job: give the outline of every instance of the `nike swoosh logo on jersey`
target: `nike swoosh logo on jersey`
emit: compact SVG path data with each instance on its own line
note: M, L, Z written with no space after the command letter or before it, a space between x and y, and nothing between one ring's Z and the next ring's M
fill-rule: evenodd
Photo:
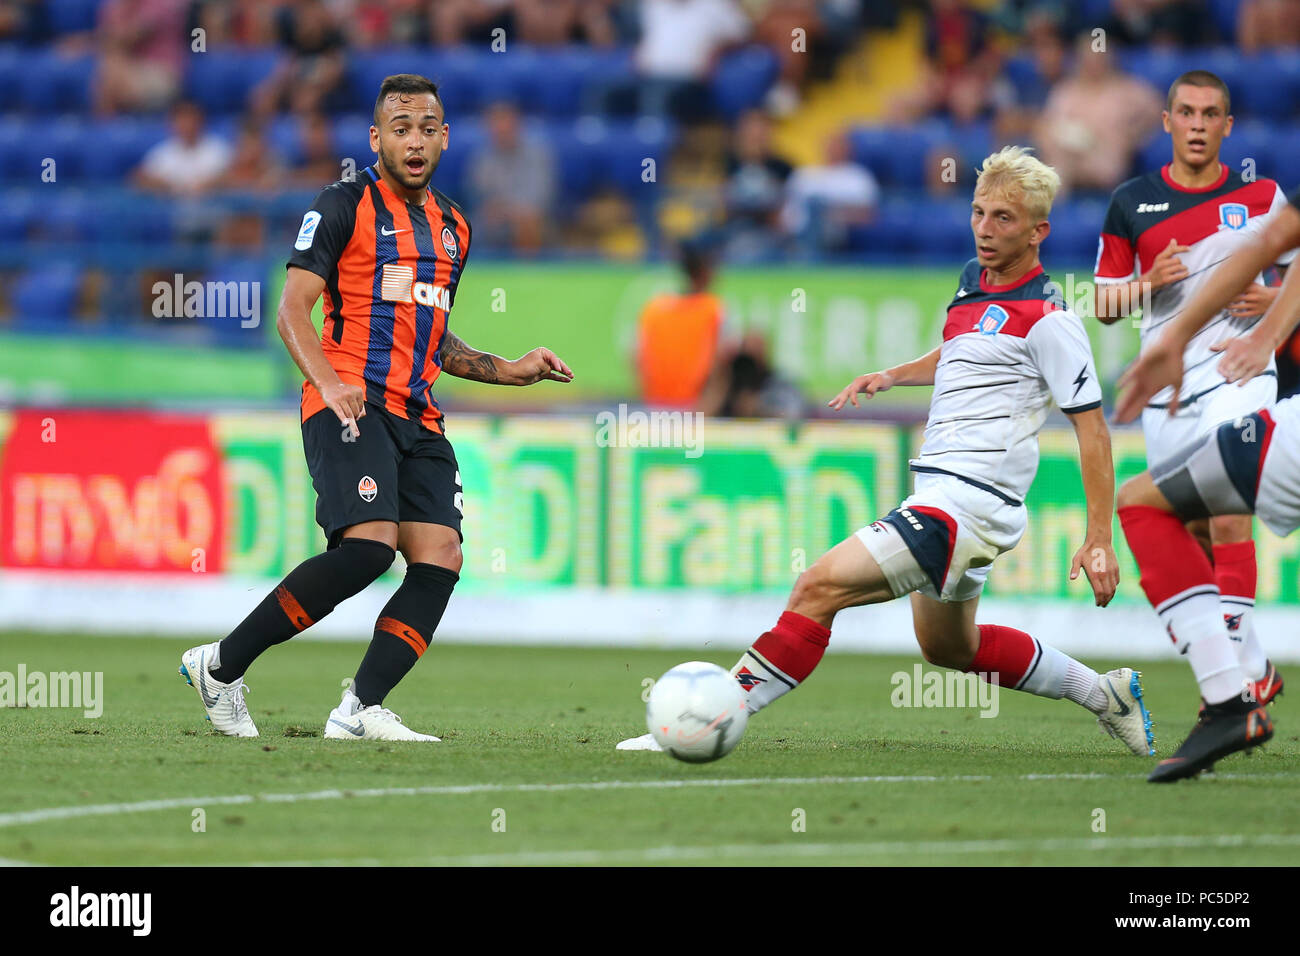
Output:
M381 227L381 234L385 236L389 236L404 232L409 230L397 230L395 229L391 230L386 227Z
M360 725L354 727L332 717L328 721L342 728L355 736L359 737L364 735L364 728Z

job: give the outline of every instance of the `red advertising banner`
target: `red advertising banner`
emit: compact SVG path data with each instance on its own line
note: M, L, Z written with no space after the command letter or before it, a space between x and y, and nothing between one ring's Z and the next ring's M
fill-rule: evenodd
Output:
M146 412L36 411L15 412L0 464L0 563L7 567L136 572L222 571L224 549L222 461L205 417Z

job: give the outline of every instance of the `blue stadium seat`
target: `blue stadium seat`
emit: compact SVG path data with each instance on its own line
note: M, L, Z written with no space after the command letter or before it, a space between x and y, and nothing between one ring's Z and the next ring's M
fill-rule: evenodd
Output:
M45 114L50 112L83 113L90 100L90 87L96 70L94 57L84 55L68 56L48 50L37 50L24 53L18 78L18 96L21 107L31 112Z
M95 28L98 16L98 9L104 0L46 0L46 17L51 30L57 34L64 34L91 30Z
M13 165L5 169L19 183L41 186L43 171L52 169L54 181L43 183L53 189L53 183L75 182L82 174L83 162L94 146L88 140L84 120L70 117L61 117L51 120L13 119L15 127L0 136L8 145L0 148L11 154ZM54 167L47 166L47 160L54 160Z
M81 172L84 179L101 182L122 182L137 167L150 148L168 137L167 123L161 119L133 117L121 117L95 123L92 135L93 149L87 150L83 159Z
M1230 87L1234 97L1234 113L1246 113L1253 117L1278 122L1294 117L1300 104L1300 58L1292 51L1268 51L1244 60L1234 87Z
M207 111L214 114L237 113L242 112L253 89L273 71L282 56L277 49L211 48L205 54L188 57L188 68L184 83L185 95L199 103Z
M1261 167L1262 174L1276 180L1288 196L1300 186L1300 125L1293 125L1276 131L1273 141L1274 148L1271 165L1267 167Z
M1234 122L1233 132L1221 144L1220 159L1235 171L1244 175L1273 178L1277 162L1276 157L1278 134L1273 125L1257 119L1245 119ZM1248 159L1251 163L1246 165Z
M1043 246L1042 254L1046 267L1055 281L1068 291L1067 273L1074 273L1076 283L1082 280L1090 281L1096 260L1100 232L1104 220L1107 201L1088 199L1063 202L1052 209L1051 218L1051 231Z
M14 283L11 305L17 327L31 329L56 329L71 323L81 281L81 268L70 262L42 266L23 272Z
M9 190L0 195L0 242L20 242L27 238L28 231L40 208L39 197L39 190L28 188L27 189Z
M1242 0L1209 0L1210 16L1220 36L1222 42L1230 44L1236 41L1237 20Z
M778 64L774 53L766 47L754 45L743 48L725 57L718 63L710 82L715 109L727 119L732 120L743 111L761 105L777 77Z
M882 185L909 188L922 188L926 179L925 161L937 138L937 127L921 125L888 127L878 126L853 128L850 135L855 160L870 169Z
M24 51L15 45L0 45L0 114L12 112L19 108L19 78L22 74L25 61Z

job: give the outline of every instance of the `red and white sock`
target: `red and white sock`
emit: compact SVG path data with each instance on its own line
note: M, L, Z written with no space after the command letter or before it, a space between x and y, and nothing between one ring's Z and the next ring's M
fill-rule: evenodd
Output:
M1209 560L1177 515L1149 506L1129 506L1118 509L1121 525L1141 573L1140 584L1181 655L1186 656L1207 703L1220 703L1239 694L1246 680L1223 618L1220 594Z
M1107 701L1096 671L1051 646L1043 644L1025 632L1009 627L997 625L979 625L980 645L967 671L975 673L998 685L1053 699L1067 698L1098 714L1106 709Z
M784 611L771 631L764 633L742 656L731 672L745 692L747 710L751 715L795 688L808 677L820 661L829 642L830 630L805 616L791 611Z
M1247 677L1257 680L1264 676L1267 665L1267 656L1255 633L1253 622L1257 579L1256 551L1254 540L1213 545L1215 577L1221 594L1222 612L1241 667Z

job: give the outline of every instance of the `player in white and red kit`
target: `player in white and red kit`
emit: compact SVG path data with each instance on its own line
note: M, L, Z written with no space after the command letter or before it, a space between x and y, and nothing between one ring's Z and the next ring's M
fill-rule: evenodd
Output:
M1204 284L1214 266L1255 238L1287 200L1274 180L1246 176L1219 161L1220 144L1232 129L1229 93L1221 79L1205 70L1181 75L1170 88L1163 120L1172 142L1172 161L1160 169L1121 184L1112 196L1103 227L1095 272L1097 317L1108 325L1142 306L1141 347L1144 353L1162 340L1171 322ZM1167 387L1151 397L1141 415L1149 466L1155 467L1189 443L1214 431L1219 425L1277 401L1277 375L1274 363L1243 388L1226 388L1212 348L1254 327L1277 293L1258 276L1188 340L1183 358L1186 371L1177 398L1177 414L1168 413L1175 393ZM1212 558L1224 616L1242 668L1257 683L1258 698L1268 703L1281 689L1282 681L1255 633L1253 618L1257 571L1251 517L1222 515L1189 523L1189 528ZM1187 655L1187 643L1175 628L1169 633L1179 653ZM1293 251L1281 254L1277 262L1283 266L1295 256Z
M1239 664L1218 607L1219 594L1213 570L1184 523L1205 516L1257 514L1276 534L1286 536L1300 528L1300 397L1293 397L1226 423L1123 486L1119 498L1119 517L1141 571L1141 585L1166 628L1188 643L1206 704L1191 734L1175 754L1159 764L1149 779L1158 783L1193 776L1227 754L1257 746L1273 737L1273 725L1255 683ZM1121 382L1123 392L1115 414L1120 421L1132 421L1159 389L1183 387L1186 345L1270 262L1300 245L1300 189L1257 237L1218 266L1169 327L1161 341L1145 351ZM1274 352L1300 321L1300 274L1290 269L1273 304L1250 332L1215 346L1215 366L1228 384L1224 390L1243 392L1271 367Z
M1077 432L1088 514L1086 538L1071 563L1071 580L1082 571L1090 580L1097 606L1108 604L1120 580L1111 542L1114 477L1109 438L1089 342L1079 317L1067 309L1039 262L1039 246L1050 230L1047 217L1060 180L1055 172L1020 147L1010 147L985 159L976 187L971 220L978 255L963 271L943 332L943 343L923 357L890 370L859 376L828 404L836 409L896 385L935 385L923 446L910 468L917 474L914 492L897 509L835 546L800 576L778 623L751 646L732 670L753 714L805 681L821 659L838 611L911 595L915 634L926 661L976 674L999 685L1054 699L1067 698L1094 712L1102 726L1137 755L1153 754L1153 738L1137 672L1125 667L1103 674L1013 627L975 623L979 598L994 560L1017 544L1026 529L1025 497L1038 467L1038 435L1053 402L1066 412ZM650 734L620 743L620 749L659 749Z

